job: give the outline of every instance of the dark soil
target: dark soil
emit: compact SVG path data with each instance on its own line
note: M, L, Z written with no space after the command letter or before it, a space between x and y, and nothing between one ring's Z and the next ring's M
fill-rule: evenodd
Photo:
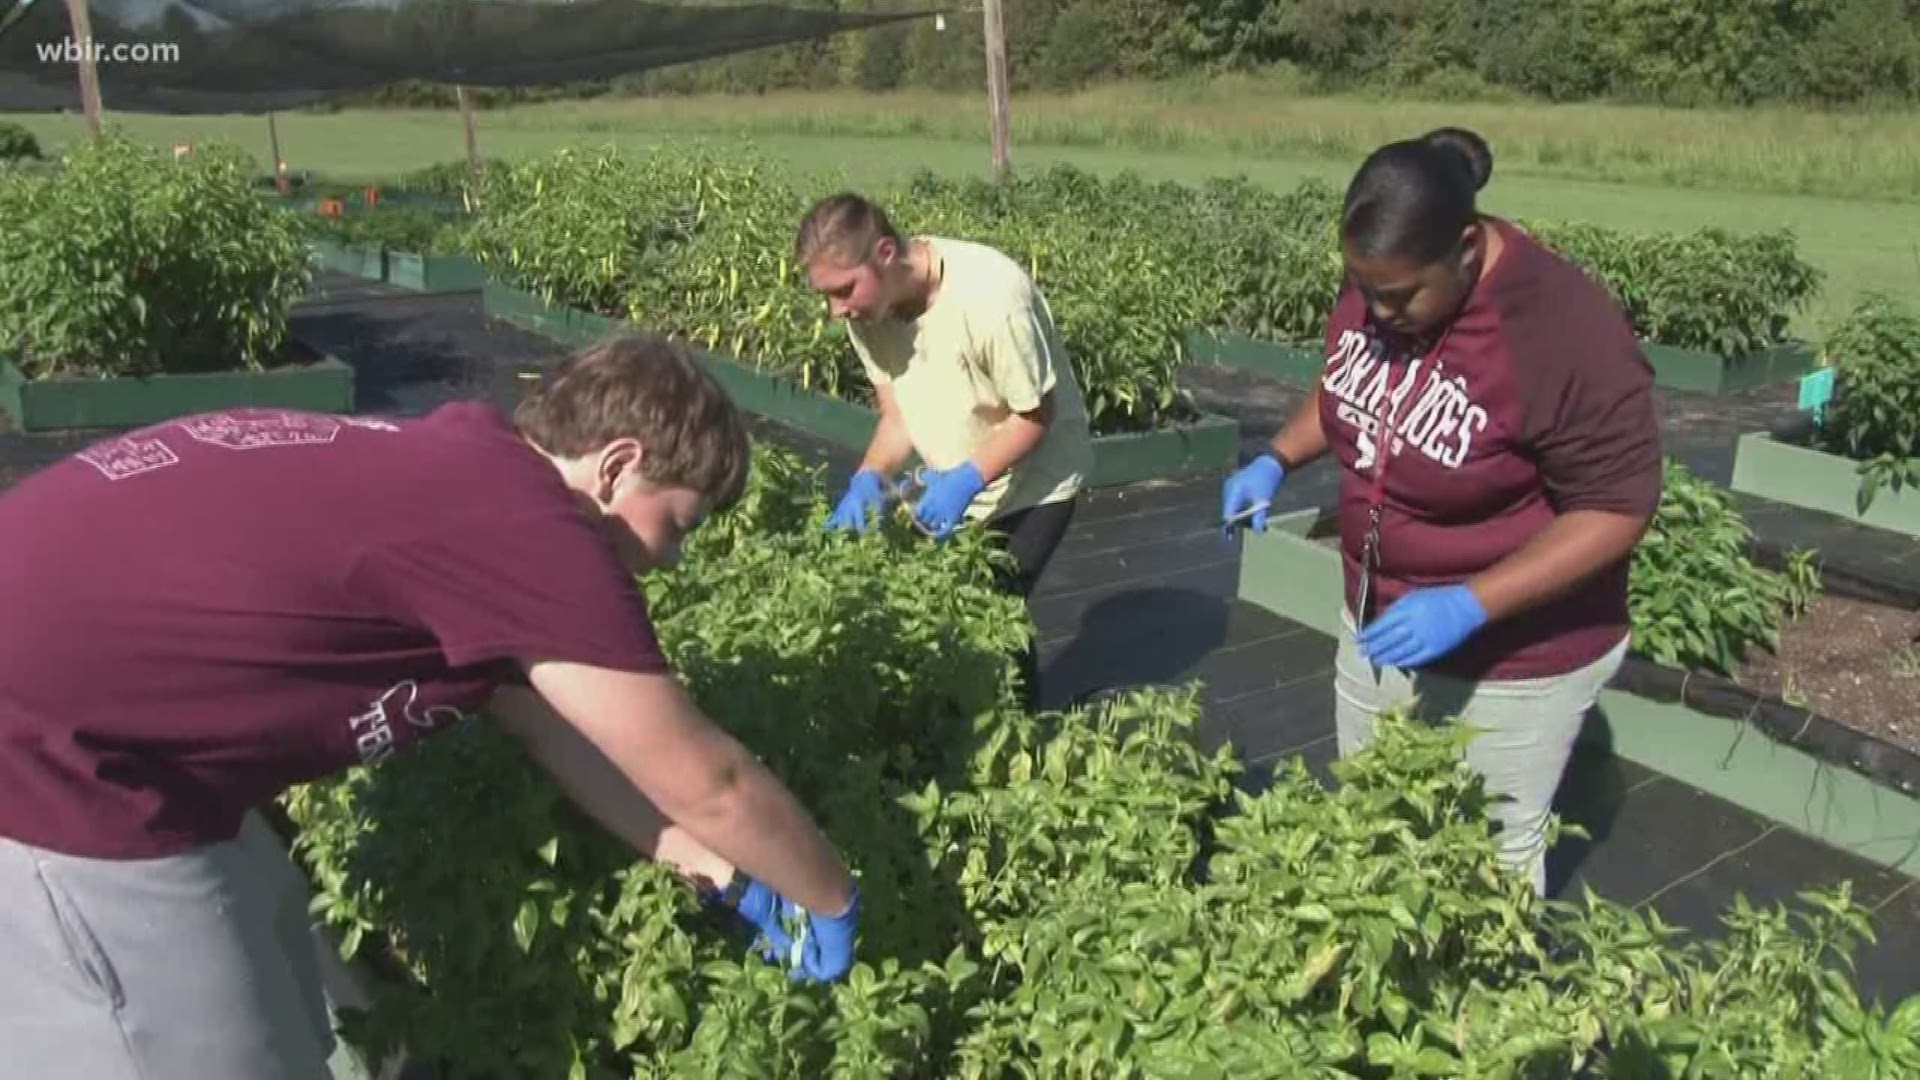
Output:
M1820 596L1802 617L1782 628L1777 655L1757 648L1736 675L1736 681L1748 690L1774 696L1911 752L1920 753L1920 613L1844 597Z

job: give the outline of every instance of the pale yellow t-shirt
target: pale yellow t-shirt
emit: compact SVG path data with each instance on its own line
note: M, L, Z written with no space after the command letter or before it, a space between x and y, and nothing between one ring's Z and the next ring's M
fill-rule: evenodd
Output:
M965 462L1010 414L1039 408L1044 393L1053 392L1053 418L1039 445L981 492L968 509L967 518L978 520L1069 498L1079 490L1093 466L1092 442L1083 396L1043 295L1020 264L993 248L974 242L923 236L941 265L941 284L933 304L915 320L849 320L849 335L870 381L891 385L916 453L929 468L948 469Z

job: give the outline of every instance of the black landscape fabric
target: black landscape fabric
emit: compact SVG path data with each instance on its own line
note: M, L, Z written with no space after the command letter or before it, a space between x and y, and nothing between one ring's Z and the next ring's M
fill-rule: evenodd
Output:
M297 107L409 80L497 88L605 79L664 66L859 30L933 14L933 9L849 12L760 4L689 6L619 0L197 0L89 0L88 9L104 110L165 113L256 112ZM66 0L0 0L0 111L45 111L81 108L75 40Z

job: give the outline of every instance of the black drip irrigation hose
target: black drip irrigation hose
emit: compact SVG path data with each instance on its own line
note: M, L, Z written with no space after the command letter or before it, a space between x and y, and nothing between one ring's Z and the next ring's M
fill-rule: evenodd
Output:
M1806 751L1826 761L1846 767L1879 784L1913 798L1920 798L1920 755L1807 709L1792 705L1777 696L1757 693L1719 675L1672 668L1636 655L1630 655L1609 686L1654 701L1677 703L1708 715L1750 723L1774 740Z

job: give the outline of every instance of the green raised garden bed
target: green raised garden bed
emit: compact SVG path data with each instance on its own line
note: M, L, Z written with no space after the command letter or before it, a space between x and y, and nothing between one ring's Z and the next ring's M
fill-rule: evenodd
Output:
M1643 351L1655 370L1656 384L1670 389L1714 395L1734 394L1766 385L1798 379L1812 369L1817 359L1815 349L1805 342L1787 342L1769 349L1731 359L1719 355L1642 341Z
M1106 435L1094 439L1095 463L1087 487L1110 487L1222 470L1235 464L1240 429L1233 419L1207 415L1192 425L1160 431ZM802 388L792 381L713 353L700 353L709 370L744 410L785 424L850 450L865 450L877 425L878 413L865 406ZM629 328L623 322L547 302L528 292L487 279L482 290L485 313L569 345L582 345Z
M1663 701L1615 688L1603 692L1598 716L1589 722L1582 739L1839 848L1912 876L1920 876L1920 799L1795 746L1747 732L1748 720L1713 715L1677 701ZM1246 530L1237 597L1332 637L1342 633L1343 586L1339 549L1317 541L1336 532L1333 512L1314 508L1271 517L1264 535Z
M465 255L434 255L388 249L385 253L385 280L396 286L415 291L429 293L475 291L482 289L486 281L486 274L478 262Z
M334 240L319 239L311 241L309 246L314 253L319 267L323 270L354 275L373 281L383 281L386 277L386 253L378 247L343 244Z
M1840 516L1854 522L1920 537L1920 492L1910 488L1894 491L1882 486L1865 514L1858 509L1857 496L1861 483L1856 462L1844 457L1775 440L1766 433L1749 433L1738 440L1730 488L1761 498Z
M1718 355L1643 341L1641 346L1655 372L1656 384L1665 388L1714 395L1734 394L1764 385L1789 381L1806 374L1815 365L1816 353L1807 343L1794 342L1732 360ZM1237 334L1197 331L1190 337L1189 348L1195 360L1245 371L1302 388L1317 381L1326 364L1319 348L1262 341Z
M1325 359L1320 348L1263 341L1240 334L1227 332L1196 331L1189 337L1188 350L1195 361L1238 369L1303 388L1317 382L1325 367Z
M17 430L28 431L142 426L189 414L241 407L281 408L336 413L352 412L354 405L354 371L346 364L291 339L282 351L281 363L261 371L230 371L109 378L75 378L27 379L10 358L0 356L0 406Z

